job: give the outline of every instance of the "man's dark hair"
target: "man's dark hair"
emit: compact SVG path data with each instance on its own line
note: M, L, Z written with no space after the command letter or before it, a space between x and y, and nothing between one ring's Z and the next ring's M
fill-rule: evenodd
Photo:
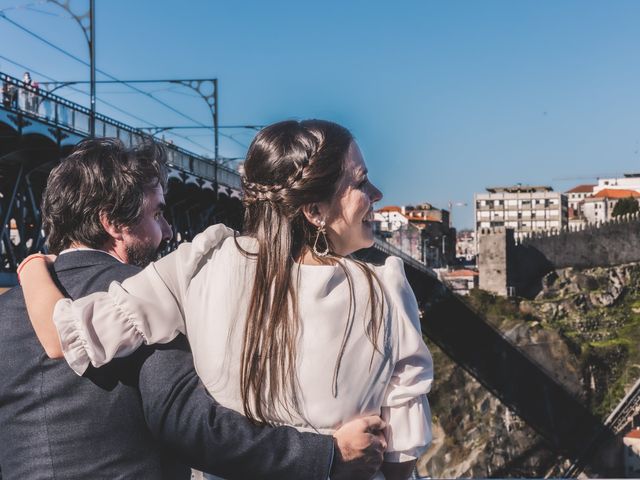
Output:
M50 252L56 254L77 242L92 248L101 248L109 238L100 221L101 213L116 226L129 227L136 225L142 218L145 189L159 185L166 189L167 177L166 152L161 145L151 142L145 142L132 149L126 148L122 142L115 138L98 138L81 141L69 156L60 163L50 174L43 197L42 206L43 227Z

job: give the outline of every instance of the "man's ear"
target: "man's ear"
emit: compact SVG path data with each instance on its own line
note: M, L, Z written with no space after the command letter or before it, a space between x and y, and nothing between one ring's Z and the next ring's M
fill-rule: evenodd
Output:
M123 240L123 235L124 227L116 226L113 222L108 219L106 212L102 211L100 214L100 222L105 231L111 236L113 240Z
M306 204L302 207L302 211L307 221L313 225L318 226L320 222L325 219L325 215L324 210L321 204L317 203L310 203Z

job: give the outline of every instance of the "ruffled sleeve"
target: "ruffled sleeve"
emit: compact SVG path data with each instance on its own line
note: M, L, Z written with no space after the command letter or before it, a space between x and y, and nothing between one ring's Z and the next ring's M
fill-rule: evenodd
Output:
M76 374L82 375L90 363L96 367L109 363L115 357L123 357L135 351L141 344L166 343L175 338L178 333L185 331L183 307L190 282L198 272L215 254L225 238L233 235L233 230L221 225L214 225L195 237L193 242L180 245L178 249L157 262L151 264L139 273L121 282L112 282L107 292L98 292L76 300L66 299L58 301L54 310L54 322L58 331L65 358Z
M393 374L384 396L381 415L388 425L385 434L388 445L384 459L388 462L403 462L416 459L425 451L432 439L431 426L431 413L426 394L430 391L433 379L433 365L431 355L422 338L418 306L414 295L405 275L402 261L396 257L389 257L383 268L382 279L389 301L394 324L393 328L395 335L393 356L395 363Z

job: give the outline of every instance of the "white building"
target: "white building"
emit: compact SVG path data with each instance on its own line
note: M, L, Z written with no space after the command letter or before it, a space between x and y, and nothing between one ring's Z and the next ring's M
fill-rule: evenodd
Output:
M374 212L374 222L379 223L379 230L385 232L394 232L399 230L404 226L406 226L409 222L408 218L404 215L401 207L391 206L386 206Z
M468 269L459 269L461 270L445 271L439 272L439 278L455 293L462 295L467 295L471 289L478 288L479 281L479 274L477 271Z
M565 192L568 199L568 225L571 227L578 227L586 223L583 211L584 200L592 195L596 186L592 184L582 184L584 185L579 185Z
M593 194L595 194L605 189L617 189L632 190L640 192L640 173L629 173L620 178L607 178L599 179L597 184L594 188Z
M474 231L461 231L457 232L456 243L456 256L458 259L463 258L467 261L472 261L476 257L477 253L476 232Z
M532 187L517 185L510 187L503 187L487 188L487 193L475 194L475 208L476 232L482 228L506 227L514 229L516 234L543 230L558 230L568 225L568 203L567 198L563 193L553 191L551 187L541 186Z
M612 213L615 206L620 199L625 198L632 197L637 199L640 198L640 193L634 190L620 189L603 189L591 196L584 199L582 207L583 216L586 221L590 223L603 222L608 222L612 217Z

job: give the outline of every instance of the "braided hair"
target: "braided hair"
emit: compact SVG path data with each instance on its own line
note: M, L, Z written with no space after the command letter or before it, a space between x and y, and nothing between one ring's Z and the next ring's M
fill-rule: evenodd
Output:
M299 328L297 298L292 270L294 264L307 250L311 252L316 229L304 216L303 207L308 204L331 201L343 175L345 159L353 138L348 130L336 123L320 120L286 121L268 126L259 132L249 148L242 178L245 211L244 234L257 239L258 248L256 253L243 252L255 258L256 274L250 298L243 343L240 380L244 412L249 419L268 423L268 418L280 409L290 413L292 408L299 412L296 377L296 346ZM363 262L356 262L367 275L371 293L371 320L366 332L374 345L382 322L382 304L379 297L381 289L374 289L375 275ZM352 298L349 303L349 314L341 351L335 367L334 381L337 381L340 361L354 312ZM341 263L337 255L332 254L323 260ZM350 275L343 265L350 282Z

